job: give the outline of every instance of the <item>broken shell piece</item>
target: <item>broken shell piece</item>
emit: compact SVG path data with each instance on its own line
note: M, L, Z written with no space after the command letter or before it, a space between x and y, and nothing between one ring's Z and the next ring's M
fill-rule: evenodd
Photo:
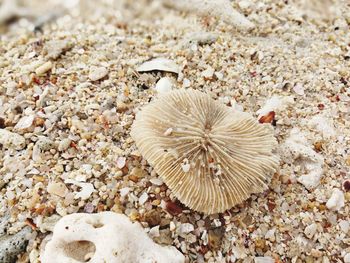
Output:
M72 43L67 40L51 40L46 43L44 49L44 53L46 53L47 58L52 59L56 59L64 52L68 50L72 47Z
M58 195L56 196L64 197L68 189L67 188L64 183L60 182L50 182L47 187L47 192L51 194Z
M50 70L52 70L50 69L54 66L53 65L51 61L49 61L36 68L35 73L40 76L41 75L43 75Z
M35 120L35 115L31 115L27 116L23 116L18 122L15 126L14 128L18 130L22 130L30 128L33 124L34 118Z
M139 223L133 223L124 215L111 212L104 212L97 214L89 214L79 213L66 216L61 219L55 226L52 239L47 244L41 257L42 263L75 263L88 261L93 263L104 262L113 263L126 262L143 263L147 262L170 263L183 263L185 260L183 255L173 247L169 246L165 247L159 245L153 242L144 231Z
M191 209L209 214L222 212L242 202L252 194L263 191L276 168L279 161L272 151L277 144L270 125L260 125L250 114L236 111L213 99L207 94L190 89L173 91L162 96L139 111L133 124L131 134L140 152L169 187L177 198ZM163 134L170 126L173 130L169 136Z
M156 71L161 71L170 72L174 73L179 74L179 66L173 61L169 59L163 58L156 58L145 62L138 67L137 68L136 70L139 72Z
M3 145L4 148L11 149L20 150L24 148L25 146L25 138L22 136L16 133L11 132L4 129L0 129L0 144Z
M108 75L108 69L104 67L92 67L90 70L89 75L89 79L92 81L96 81L101 79Z

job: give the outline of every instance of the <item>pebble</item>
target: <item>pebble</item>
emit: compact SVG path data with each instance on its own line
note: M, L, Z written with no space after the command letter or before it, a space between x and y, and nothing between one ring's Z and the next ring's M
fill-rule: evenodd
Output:
M11 132L4 129L0 129L0 144L6 149L11 149L20 150L24 148L25 146L25 138L22 136L16 133Z
M101 79L108 75L108 69L104 67L91 67L90 70L89 75L89 79L92 81L96 81Z
M22 130L30 128L33 124L35 117L35 115L31 115L27 116L23 116L17 123L14 128L18 130Z
M156 83L155 90L156 90L158 94L164 94L170 92L173 88L172 80L168 77L163 77Z
M346 253L344 257L344 263L350 263L350 253Z
M345 201L344 194L341 190L337 189L334 189L330 198L327 202L326 205L327 208L331 210L338 210L342 208L345 204Z
M58 195L56 196L64 197L68 189L67 188L65 184L61 182L57 183L55 182L50 182L47 187L47 189L48 193Z
M213 76L215 72L215 70L211 67L210 66L200 74L206 79L211 79Z
M293 88L294 92L299 95L302 96L305 94L303 86L299 83L297 83Z
M276 261L271 257L267 256L263 257L255 257L254 260L255 263L274 263L278 261Z
M23 252L24 252L27 246L27 245L31 231L30 227L26 227L22 229L22 230L15 234L11 235L6 235L0 236L0 262L3 263L8 263L17 262L17 256Z
M304 231L304 234L310 239L314 236L317 230L317 224L313 223L312 224L307 226Z
M46 54L47 58L54 59L56 60L62 53L70 49L72 46L71 42L70 42L67 40L51 40L46 43L44 49L43 49Z
M345 220L340 220L338 224L342 232L346 233L344 234L348 233L349 229L350 229L350 225L349 221Z
M221 246L225 231L224 232L224 228L220 227L219 228L211 229L208 232L208 243L211 249L218 250Z
M62 140L59 143L58 147L58 151L62 152L66 150L70 147L71 141L69 138L66 138Z
M139 204L142 205L148 200L148 194L145 192L143 193L142 194L139 198Z
M144 221L147 222L150 227L153 227L160 224L161 220L161 218L160 213L156 210L153 209L148 211L144 214Z
M175 223L172 221L171 220L169 227L170 231L175 231L176 227Z
M152 178L151 177L150 182L155 185L160 186L164 183L163 182L161 179L157 178Z
M25 251L30 237L30 233L32 232L30 227L26 227L21 230L15 234L11 235L7 234L8 232L10 217L7 216L0 218L0 263L8 263L17 262L17 256Z
M120 195L121 197L125 197L130 191L131 189L128 187L124 187L126 188L121 188L120 191Z
M149 232L149 236L153 238L155 237L159 237L160 236L159 227L160 226L156 226L152 228L151 228Z
M121 169L125 166L126 162L126 158L124 157L118 157L117 160L117 166L120 170Z
M42 75L49 71L53 66L52 62L51 61L47 61L49 62L46 62L37 68L36 67L35 73L40 76L41 75Z
M179 229L179 233L182 234L186 234L192 232L194 230L194 226L192 224L188 223L184 223L180 225Z

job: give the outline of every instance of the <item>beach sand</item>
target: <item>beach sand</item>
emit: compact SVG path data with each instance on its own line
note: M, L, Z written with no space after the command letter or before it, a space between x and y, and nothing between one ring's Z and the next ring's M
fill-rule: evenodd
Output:
M331 5L326 1L277 1L242 0L232 3L236 10L245 15L256 27L249 30L239 29L221 18L199 12L193 4L193 10L180 10L172 8L160 1L132 1L126 2L100 1L46 1L33 0L18 4L28 13L9 24L0 27L0 217L9 216L8 234L12 234L29 225L33 229L27 248L19 257L18 262L37 262L55 223L62 216L77 212L94 213L104 211L122 212L133 221L139 221L148 233L151 229L154 242L175 246L185 255L188 262L350 262L350 32L350 5L344 1L337 1ZM275 116L271 124L279 144L277 151L280 157L280 165L271 182L268 190L221 214L207 216L190 210L180 204L161 180L139 153L130 135L130 129L137 111L157 96L156 83L161 77L169 77L173 89L191 88L205 92L233 109L248 112L258 119L274 111ZM180 68L178 74L164 71L138 72L137 67L146 61L156 57L170 59Z

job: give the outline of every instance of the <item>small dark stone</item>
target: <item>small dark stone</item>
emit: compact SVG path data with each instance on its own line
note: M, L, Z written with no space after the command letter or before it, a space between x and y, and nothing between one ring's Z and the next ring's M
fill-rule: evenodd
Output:
M0 128L3 129L6 127L5 123L5 119L0 117Z
M217 228L209 230L208 235L208 243L210 248L214 250L216 250L220 249L224 235L225 231L223 227L218 227L220 228Z
M156 210L148 210L144 215L144 221L147 222L150 227L153 227L159 225L161 221L161 217L159 212Z
M349 192L350 190L350 180L346 180L343 184L343 187L346 192Z

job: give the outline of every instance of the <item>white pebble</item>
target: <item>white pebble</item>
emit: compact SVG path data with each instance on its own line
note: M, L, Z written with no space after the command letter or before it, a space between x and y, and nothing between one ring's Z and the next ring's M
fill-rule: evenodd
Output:
M142 205L148 200L148 195L145 191L139 198L139 204Z
M125 197L130 191L130 188L126 187L125 188L121 188L120 191L120 193L121 197Z
M57 150L61 152L66 150L70 147L71 141L69 138L67 138L63 139L63 140L59 142L58 148L59 149Z
M350 229L350 225L349 221L345 220L340 220L339 225L340 228L342 232L347 233L348 233L349 229Z
M344 263L350 263L350 253L346 253L348 254L345 254L344 259Z
M157 225L159 226L156 226L150 229L149 234L149 236L153 238L154 237L158 237L160 236L159 227L161 226Z
M52 68L52 66L53 66L51 61L49 61L36 68L35 73L38 75L42 75L44 74Z
M345 204L345 200L344 195L342 191L338 189L334 189L330 198L327 202L326 205L328 209L333 210L338 210L344 206Z
M191 81L189 79L185 78L183 79L183 83L182 87L185 88L190 87L191 83Z
M265 257L255 257L254 260L255 263L273 263L276 261L271 257L267 256Z
M150 182L155 185L160 186L164 183L163 182L161 179L157 178L152 178L151 177Z
M117 166L120 170L121 169L125 166L126 162L126 158L124 157L118 157L117 160Z
M24 148L25 146L25 138L22 136L18 134L8 131L4 129L0 129L0 144L3 145L4 148L11 149L20 150Z
M297 83L293 88L294 92L299 95L301 96L305 94L303 86L301 84Z
M169 228L170 230L171 231L175 231L176 227L175 223L172 221L171 220Z
M194 226L192 224L188 223L183 223L185 224L181 224L179 230L179 231L181 234L185 234L189 233L194 230Z
M18 130L27 129L32 126L35 116L36 115L30 115L28 116L23 116L17 123L14 128Z
M213 77L215 70L211 67L210 66L205 70L203 71L201 75L205 78L207 79L211 79Z
M101 79L105 77L108 73L108 69L107 69L104 67L91 67L89 74L89 79L92 81L96 81Z
M317 230L317 224L313 223L312 224L307 226L304 231L304 234L310 239L314 236Z
M158 94L164 94L170 92L172 90L173 86L171 79L168 77L163 77L156 83L155 90L156 90Z
M47 192L51 194L54 194L61 197L64 197L66 193L67 189L66 185L64 183L60 182L58 183L54 182L50 182L47 187Z

